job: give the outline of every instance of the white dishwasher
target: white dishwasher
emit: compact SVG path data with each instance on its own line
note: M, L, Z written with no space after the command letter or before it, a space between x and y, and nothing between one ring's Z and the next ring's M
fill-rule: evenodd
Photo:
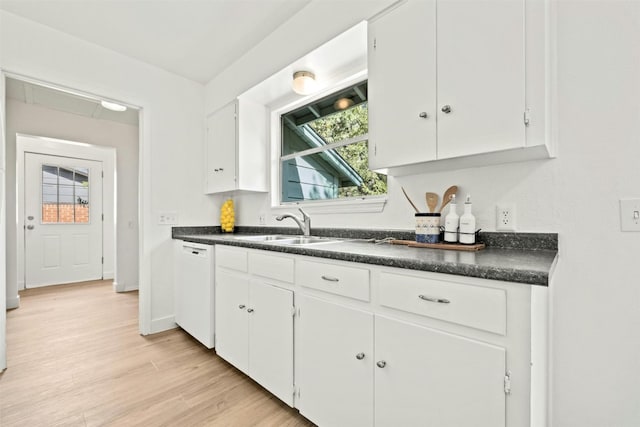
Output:
M208 348L214 348L214 246L176 240L174 248L175 255L174 278L175 300L175 321L178 325Z

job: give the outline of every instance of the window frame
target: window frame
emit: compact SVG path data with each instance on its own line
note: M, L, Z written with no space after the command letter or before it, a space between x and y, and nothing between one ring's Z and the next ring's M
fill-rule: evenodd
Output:
M270 127L271 169L270 173L271 189L271 210L289 210L293 207L304 207L309 213L318 214L351 213L382 212L388 199L389 194L330 199L295 201L290 202L282 201L282 172L281 161L284 156L281 155L282 139L282 129L281 116L289 112L351 86L368 78L366 71L362 71L335 83L328 82L323 90L311 95L296 99L283 105L271 107ZM357 141L368 140L368 133L350 139L341 141L346 145Z

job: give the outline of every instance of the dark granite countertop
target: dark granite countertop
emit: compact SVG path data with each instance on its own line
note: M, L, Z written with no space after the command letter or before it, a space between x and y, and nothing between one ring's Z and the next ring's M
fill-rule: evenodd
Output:
M537 285L548 286L557 256L557 234L549 233L481 233L479 240L488 244L485 249L475 252L438 249L415 248L385 243L374 243L363 238L380 239L389 235L401 239L407 239L411 232L399 230L384 231L352 232L331 230L318 233L314 230L314 235L335 236L343 240L331 243L323 243L307 245L291 245L274 242L260 242L237 239L240 236L270 234L294 234L295 230L279 228L273 229L254 227L246 227L235 234L224 234L219 232L219 227L175 227L172 231L172 238L203 244L220 244L347 261L481 278Z

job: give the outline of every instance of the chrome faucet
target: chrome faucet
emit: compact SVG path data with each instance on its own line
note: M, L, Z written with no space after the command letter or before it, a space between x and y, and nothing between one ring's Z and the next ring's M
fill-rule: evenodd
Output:
M303 233L304 236L309 236L310 234L311 220L309 216L304 212L302 208L299 208L299 210L302 214L302 219L290 213L286 213L275 218L277 221L281 221L286 218L290 218L294 220L297 224L300 229Z

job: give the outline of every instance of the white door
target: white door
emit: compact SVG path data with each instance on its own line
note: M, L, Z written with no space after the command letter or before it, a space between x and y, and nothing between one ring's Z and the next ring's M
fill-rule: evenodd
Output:
M234 101L216 112L207 119L207 192L212 193L230 191L236 189L236 139L237 131L236 108L236 102Z
M102 217L102 162L89 160L31 153L25 153L25 174L24 178L25 200L24 234L25 244L25 284L27 288L66 283L102 279L102 236L103 230Z
M438 135L438 158L447 158L521 147L525 146L525 128L523 117L525 106L525 35L524 24L525 2L521 0L440 0L437 7L437 57L438 105L437 109Z
M371 168L381 168L434 160L436 156L436 115L434 110L436 103L436 44L435 29L436 1L431 0L408 2L369 24L369 88L369 130L370 140L369 163ZM407 28L420 30L409 32Z
M296 380L300 389L300 396L297 407L304 416L320 426L339 426L352 427L373 425L373 315L369 313L303 295L296 297L296 304L300 310L299 322L300 326L299 340L296 347L299 352L299 376ZM410 425L398 423L397 426Z
M379 427L390 426L422 426L455 427L463 426L496 427L505 426L505 397L503 385L506 362L505 348L382 317L375 316L375 425Z
M249 319L249 369L251 377L260 384L289 405L293 406L293 328L293 292L289 290L270 285L258 280L251 280L250 285L250 302L248 307Z
M216 353L243 372L248 374L248 355L249 351L248 330L248 313L249 281L246 277L220 270L216 275L215 300L215 322L216 328L215 335Z

